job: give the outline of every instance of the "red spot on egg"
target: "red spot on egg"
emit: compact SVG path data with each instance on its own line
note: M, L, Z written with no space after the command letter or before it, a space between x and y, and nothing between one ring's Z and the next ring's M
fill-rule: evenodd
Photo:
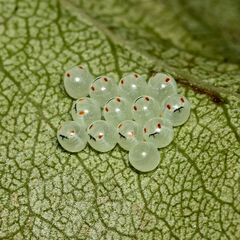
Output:
M150 100L149 97L145 97L145 100L148 101Z
M95 91L95 87L93 86L91 86L91 90L94 91Z
M84 111L80 111L79 114L81 116L82 116L86 113Z
M68 76L66 77L70 77L70 73L65 74Z
M166 78L165 81L165 82L169 82L170 80L170 78Z
M134 74L135 78L138 78L140 76L136 73Z
M169 104L167 104L167 108L170 110L171 109L171 105Z
M180 98L180 99L183 104L185 101L183 97Z
M161 128L161 124L159 122L157 125L158 128Z
M103 133L99 133L98 138L101 139L103 138L104 134Z
M134 104L134 107L133 107L136 112L137 110L137 108Z
M121 99L118 97L115 99L119 102L121 102Z
M122 83L120 84L124 84L124 80L119 81Z
M105 82L108 82L108 79L105 77L103 78Z
M147 131L146 127L145 129L144 127L144 133L148 132Z
M105 106L105 111L108 112L110 110L106 107Z

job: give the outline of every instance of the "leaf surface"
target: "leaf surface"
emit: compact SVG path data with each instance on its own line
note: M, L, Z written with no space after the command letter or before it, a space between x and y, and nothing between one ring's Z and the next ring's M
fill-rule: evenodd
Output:
M231 40L215 33L214 22L216 18L210 16L208 29L200 20L196 19L195 32L189 30L196 6L185 8L181 1L171 1L167 4L163 1L130 1L120 2L111 0L101 1L31 1L1 0L0 5L0 114L1 118L0 159L0 239L240 239L240 181L240 151L239 136L240 132L239 67L237 55L230 49L237 48ZM117 147L109 153L100 154L88 147L80 154L68 154L58 144L56 138L56 129L61 121L70 119L69 111L72 101L64 92L62 79L63 71L81 62L86 62L94 75L111 74L118 80L122 74L132 71L150 75L156 70L169 71L178 79L180 92L188 97L192 104L192 113L188 122L181 127L175 129L174 143L161 150L161 162L156 171L145 174L138 174L128 165L128 153ZM222 48L212 43L206 47L206 38L193 38L201 28L208 32L213 40L215 35L224 44ZM237 28L233 23L238 9L234 7L233 17L227 10L224 16L233 22L231 26L237 34ZM216 27L222 29L222 19ZM237 7L237 1L231 1L232 5ZM229 54L225 54L227 48Z

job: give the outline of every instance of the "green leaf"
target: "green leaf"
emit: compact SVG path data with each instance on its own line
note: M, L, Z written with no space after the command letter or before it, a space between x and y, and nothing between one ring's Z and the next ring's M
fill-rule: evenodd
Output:
M0 239L220 239L240 239L240 207L240 118L239 79L240 75L239 56L239 46L235 40L239 40L238 16L240 12L238 1L230 0L228 4L223 0L215 8L215 2L195 0L188 4L184 0L158 1L73 0L47 1L14 0L8 1L0 0L0 132ZM69 110L72 101L64 92L62 76L66 69L81 62L87 62L93 74L113 74L118 80L122 74L132 71L151 75L153 71L160 70L172 73L178 81L181 93L188 97L193 107L191 117L185 125L175 129L174 143L161 150L161 162L156 171L145 174L137 174L128 164L128 153L117 147L109 153L100 154L88 147L80 154L68 154L58 144L56 138L56 130L60 122L70 118Z

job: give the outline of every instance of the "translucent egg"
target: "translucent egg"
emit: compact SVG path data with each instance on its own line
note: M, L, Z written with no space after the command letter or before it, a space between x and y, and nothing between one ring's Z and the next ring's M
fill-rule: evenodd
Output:
M138 98L137 98L132 106L133 119L138 122L143 124L148 120L154 117L156 117L160 115L160 108L156 100L153 98L149 96L142 96Z
M106 121L111 123L115 126L117 126L121 121L128 120L132 119L131 104L126 98L119 97L115 97L111 99L105 104L105 105L103 109L103 115Z
M91 123L96 120L102 119L101 118L101 111L100 107L95 100L87 97L84 97L74 101L71 111L71 114L74 121L76 121L82 125L83 125L86 127Z
M132 101L136 99L139 96L148 94L148 87L146 82L145 77L142 76L136 73L130 73L122 78L119 83L119 95L120 95Z
M190 103L186 98L186 97L176 94L171 96L170 96L165 100L163 105L162 106L162 116L165 118L169 119L172 123L173 126L178 126L184 124L188 119L190 115L191 104Z
M164 98L165 98L173 94L176 94L177 92L177 86L176 82L172 76L168 74L162 73L157 73L149 79L148 86L149 86L149 90L158 101L162 102Z
M130 120L125 120L119 124L117 128L118 136L118 144L124 149L128 151L134 146L143 140L142 129L138 123L134 121Z
M89 87L92 82L94 78L93 77L89 72L86 66L80 65L72 68L67 71L66 72L64 75L64 83L65 89L69 96L75 99L87 96L89 92Z
M94 82L91 84L90 89L90 94L91 98L95 99L101 107L104 106L104 105L108 100L117 95L118 90L116 82L111 78L106 76L101 76L97 78L96 78Z
M144 172L148 172L153 170L159 165L160 159L160 155L157 149L153 144L154 143L146 142L141 142L132 147L129 152L129 161L132 166L139 171Z
M85 128L78 123L74 121L69 121L62 123L62 124L59 129L58 128L57 135L58 141L62 147L66 150L70 152L78 152L84 149L87 143L87 136Z
M173 139L174 135L174 131L173 130L171 121L167 119L157 117L149 120L144 124L143 129L143 138L148 142L152 142L157 148L161 148L165 147L171 143Z
M117 142L117 132L115 127L113 127L113 125L103 120L96 120L98 121L94 121L87 129L88 139L88 143L89 143L91 147L100 152L107 152L113 149L115 146Z

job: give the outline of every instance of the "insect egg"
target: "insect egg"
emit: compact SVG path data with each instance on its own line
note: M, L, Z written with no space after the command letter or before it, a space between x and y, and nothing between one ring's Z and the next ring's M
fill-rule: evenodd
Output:
M100 76L93 81L90 87L89 91L91 98L95 99L97 102L101 107L110 99L115 96L116 96L118 91L116 82L111 78L106 76Z
M105 104L105 105L103 109L103 115L106 121L110 122L111 123L115 126L117 126L121 121L125 120L132 119L131 104L126 98L119 97L115 97L111 99Z
M173 94L176 94L177 92L177 85L175 80L171 75L163 73L158 73L156 74L150 78L148 83L149 89L153 95L156 99L157 100L161 102L163 101L163 99Z
M89 72L86 66L80 65L78 66L76 66L66 71L66 72L64 75L64 83L65 89L69 96L75 99L82 97L84 97L88 95L89 87L93 80L93 77Z
M125 120L120 123L117 128L118 138L118 144L124 149L128 151L135 145L141 141L142 139L142 133L140 125L136 122L131 120Z
M165 99L165 100L161 108L162 114L163 117L169 119L172 123L173 126L178 126L184 124L188 119L190 115L190 111L191 107L190 103L187 99L187 98L178 94L174 94Z
M85 128L78 123L74 121L69 121L62 123L61 127L58 130L57 135L58 141L62 147L66 150L70 152L78 152L84 149L87 143L87 136Z
M103 120L98 120L91 123L87 129L88 138L88 142L92 148L100 152L106 152L112 150L115 146L117 142L117 135L116 128L111 124Z
M84 97L74 101L74 102L72 106L71 113L73 120L76 121L82 125L83 125L86 127L92 122L101 118L101 111L100 107L94 99L86 97Z
M129 152L129 161L132 166L137 170L143 172L148 172L154 170L158 165L160 161L160 155L157 149L154 145L153 143L147 142L140 142L131 148Z
M156 100L150 96L141 96L135 100L132 106L133 119L138 122L144 124L148 119L159 116L160 112L160 108Z
M143 131L143 136L146 141L151 142L157 147L160 148L165 147L171 143L173 139L174 135L174 134L171 121L167 119L156 117L151 119L150 119L144 124Z
M132 101L136 99L139 96L144 95L148 93L148 87L146 82L145 77L142 76L136 73L130 73L122 78L119 83L119 94L124 97Z

